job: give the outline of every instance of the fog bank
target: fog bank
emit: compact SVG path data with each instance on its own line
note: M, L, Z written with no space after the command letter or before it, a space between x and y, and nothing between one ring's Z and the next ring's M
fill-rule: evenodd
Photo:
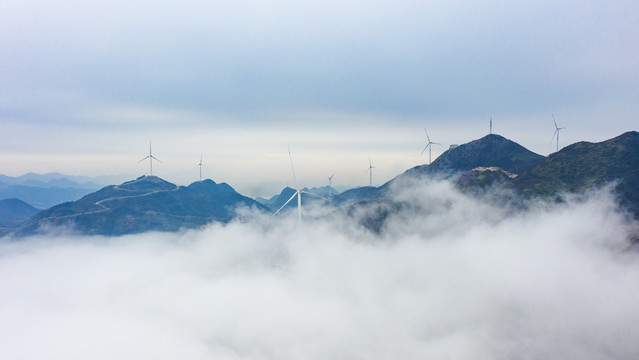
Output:
M65 236L32 238L17 242L0 243L0 359L177 359L549 359L630 359L639 357L639 255L627 249L629 239L638 229L615 206L614 199L605 189L570 199L563 204L530 203L526 210L505 210L458 193L448 182L438 182L396 190L396 199L416 204L390 216L380 234L371 233L348 218L310 216L298 227L294 212L273 220L253 214L251 220L175 234L152 233L114 238Z

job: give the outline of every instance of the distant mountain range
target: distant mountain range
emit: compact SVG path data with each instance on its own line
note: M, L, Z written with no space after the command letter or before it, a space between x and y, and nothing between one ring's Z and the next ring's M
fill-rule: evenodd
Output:
M7 199L0 200L0 228L13 228L18 226L39 211L39 210L33 207L21 200L13 198Z
M319 201L326 202L334 198L338 193L336 190L327 186L309 189L307 188L303 188L302 198L302 202L305 203ZM274 196L268 199L259 198L255 199L273 212L281 208L297 191L291 187L287 187L282 190L280 194ZM291 201L286 205L286 209L291 208L297 208L297 201ZM314 195L309 195L308 193L312 194ZM322 198L327 200L320 199Z
M318 200L339 208L338 213L346 216L361 213L358 209L371 208L366 218L358 219L364 226L376 231L382 228L385 217L406 205L390 199L389 191L393 184L404 180L419 181L431 179L451 179L460 190L470 194L482 194L494 188L507 188L521 201L535 197L552 197L560 202L562 193L583 191L591 187L612 183L620 204L630 211L635 218L639 219L639 133L632 131L600 143L579 142L546 157L533 153L516 143L501 136L492 134L448 150L429 165L421 165L408 170L380 187L362 187L348 190L338 194L325 187L307 190L330 200ZM145 176L116 186L107 186L76 201L61 204L37 213L22 224L15 232L17 236L41 232L53 227L64 226L85 234L118 235L148 231L175 231L185 228L196 228L212 221L227 222L234 218L238 207L251 207L272 213L278 209L295 194L296 190L288 187L269 199L259 198L259 202L243 196L225 183L219 184L209 180L194 183L187 187L179 187L154 176ZM302 195L302 203L314 201L313 197ZM286 208L295 208L298 201L291 201Z
M0 174L0 200L4 199L17 198L37 208L44 209L65 202L77 200L83 196L95 191L101 187L108 184L112 184L114 180L123 178L120 176L104 176L92 178L88 177L66 175L58 173L39 174L31 173L16 177L13 177Z
M121 182L129 176L124 175L102 176L92 177L68 175L55 172L43 174L29 173L15 177L0 174L0 183L8 185L19 185L39 187L79 188L96 189L102 186L112 184L115 182Z

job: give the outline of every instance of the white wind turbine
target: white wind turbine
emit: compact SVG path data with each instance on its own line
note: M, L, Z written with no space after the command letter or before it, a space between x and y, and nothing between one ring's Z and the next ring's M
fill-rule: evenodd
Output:
M328 191L328 195L330 198L332 186L332 179L336 173L334 173L329 177L328 178L328 182L329 180L328 187L329 185Z
M369 168L368 168L370 180L370 184L371 188L373 186L372 177L372 170L376 167L372 166L372 164L369 156Z
M429 151L429 164L431 164L432 149L432 145L442 145L439 143L433 142L431 141L427 132L426 129L424 129L426 133L428 141L427 145L425 147L421 153L420 155L422 155L428 147Z
M554 124L556 129L554 135L553 133L553 137L554 139L556 134L556 149L558 152L559 146L559 131L567 128L563 127L558 127L554 117L554 114L552 114Z
M298 209L298 222L301 223L302 217L302 208L301 197L302 193L303 193L319 198L326 200L325 198L319 196L304 190L300 189L297 183L296 176L294 170L290 148L290 145L288 148L290 161L295 183L296 192L270 217L274 217L278 213L297 195Z
M149 155L139 161L138 162L138 163L143 161L147 159L149 159L150 163L150 173L151 177L153 175L152 170L152 161L155 160L161 163L162 163L161 161L152 155L152 150L151 143L150 141L149 148Z
M201 182L202 180L202 164L203 166L202 161L203 155L202 153L199 163L195 166L199 166L199 178Z

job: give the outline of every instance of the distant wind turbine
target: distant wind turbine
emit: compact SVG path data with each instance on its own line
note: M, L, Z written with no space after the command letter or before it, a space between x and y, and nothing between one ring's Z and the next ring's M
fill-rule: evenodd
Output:
M432 142L426 130L427 129L424 129L427 136L428 142L424 149L423 150L420 155L422 155L428 147L429 151L429 165L432 161L432 145L441 145L440 143Z
M368 169L370 177L370 184L371 188L373 186L372 177L372 170L376 167L372 166L372 164L369 156L369 167Z
M333 173L330 177L328 177L329 184L327 185L329 186L328 193L329 198L331 194L332 184L332 180L334 176L337 173Z
M493 122L491 117L490 120L490 127L489 134L492 134L492 124Z
M554 114L552 114L554 124L556 129L554 135L553 133L553 137L554 139L556 134L556 149L558 152L559 146L559 131L567 128L563 127L558 127L554 117Z
M147 159L149 159L150 163L150 173L151 177L153 175L152 170L152 161L155 160L161 163L162 163L161 161L152 155L152 150L151 143L150 141L149 148L149 155L139 161L138 162L138 163L143 161Z
M304 193L322 199L326 199L322 197L301 189L298 186L294 169L291 152L289 145L288 149L292 172L294 177L296 192L270 217L274 217L278 213L297 195L298 209L298 222L301 223L302 217L302 208L301 197L302 193Z
M202 180L202 164L203 166L202 161L203 155L202 153L199 163L195 166L199 166L199 176L200 174L199 178L201 182Z

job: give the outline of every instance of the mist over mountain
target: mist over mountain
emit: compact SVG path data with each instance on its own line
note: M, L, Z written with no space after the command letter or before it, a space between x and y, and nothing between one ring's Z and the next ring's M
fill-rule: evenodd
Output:
M92 354L121 359L158 358L290 359L363 358L394 358L513 359L522 355L532 359L635 359L639 354L637 319L639 315L639 256L636 249L639 238L639 222L627 213L636 181L637 133L632 132L598 144L580 143L567 147L518 174L496 166L509 161L477 157L474 161L488 166L468 169L469 163L448 155L443 172L407 172L379 187L355 188L335 196L332 202L303 200L303 221L298 224L297 211L284 211L275 218L267 207L239 194L229 185L207 180L180 187L152 175L103 188L78 200L39 212L22 225L15 236L0 240L0 273L8 274L0 284L0 357L85 359ZM291 198L297 190L289 188L268 200L274 208ZM482 141L504 143L500 138L490 137ZM511 144L515 154L527 154Z
M391 358L514 359L523 353L530 359L634 359L639 353L638 337L639 256L628 248L639 226L624 216L608 189L591 191L584 197L568 197L564 202L529 200L527 206L514 212L460 191L451 181L413 180L413 184L393 185L385 202L402 206L377 209L388 212L384 225L374 232L366 222L368 207L355 207L350 215L327 214L316 207L305 207L306 219L299 225L294 211L275 219L255 209L243 211L243 221L215 222L198 229L174 233L148 232L134 235L107 237L41 234L18 241L0 241L0 273L7 274L0 283L0 358L40 359L45 358L85 359L97 353L106 358L129 359L151 358L236 359L256 358L263 359ZM127 193L142 194L148 188L162 189L155 194L176 195L181 190L157 179L144 179L104 190L121 196ZM218 188L204 182L187 191L202 193L200 188Z
M435 179L450 178L460 190L505 207L522 206L524 199L535 198L551 198L556 200L569 195L612 184L618 201L623 208L631 211L635 218L639 218L639 133L632 131L600 143L579 142L566 147L546 158L531 152L519 145L498 135L491 134L480 139L449 149L429 165L423 165L411 169L379 187L362 187L343 192L336 199L336 204L355 204L372 207L371 213L380 215L366 220L375 228L379 228L385 214L401 205L390 202L379 202L391 198L389 191L394 186L414 186L404 184Z

